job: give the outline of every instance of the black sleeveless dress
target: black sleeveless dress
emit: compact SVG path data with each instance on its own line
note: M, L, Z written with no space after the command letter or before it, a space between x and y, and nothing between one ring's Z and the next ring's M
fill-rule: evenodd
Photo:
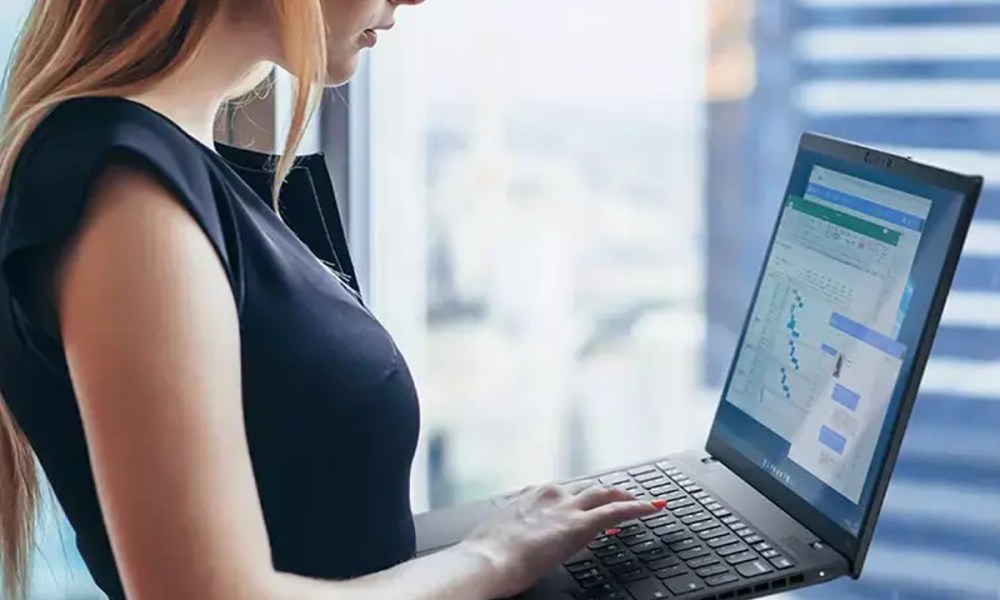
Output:
M419 429L419 409L412 377L393 340L362 305L354 280L331 183L322 154L302 158L290 176L281 196L283 222L270 207L269 156L219 145L214 153L159 113L123 98L71 100L59 106L38 128L20 154L0 217L0 391L28 438L76 534L78 547L97 584L114 600L125 600L100 511L80 417L54 315L32 288L39 257L57 250L79 225L91 180L108 160L126 160L161 180L198 222L224 265L239 314L245 422L252 462L277 570L315 578L344 579L381 570L413 557L415 538L409 495L409 477ZM319 260L339 267L339 276Z

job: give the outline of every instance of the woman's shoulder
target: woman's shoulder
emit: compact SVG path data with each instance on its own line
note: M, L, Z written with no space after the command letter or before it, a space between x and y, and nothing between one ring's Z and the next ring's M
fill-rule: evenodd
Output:
M191 214L207 235L228 267L231 250L222 215L231 209L229 199L218 195L217 172L212 168L211 151L164 116L136 102L115 98L88 98L67 101L54 108L35 129L20 151L9 181L0 216L0 274L14 290L23 274L32 268L36 256L63 243L82 224L89 200L96 184L111 166L124 166L154 179Z
M209 150L164 116L139 103L121 98L97 97L68 100L57 106L36 128L22 148L12 174L9 196L27 192L32 195L56 192L81 192L105 162L121 157L143 160L172 179L188 180L193 184L207 175L208 155Z

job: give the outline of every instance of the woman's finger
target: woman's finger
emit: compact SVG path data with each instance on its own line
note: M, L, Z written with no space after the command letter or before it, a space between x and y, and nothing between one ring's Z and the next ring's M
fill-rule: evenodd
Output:
M588 511L613 502L619 502L634 501L635 497L630 493L618 488L607 486L597 486L586 490L578 495L571 501L571 505L579 510Z
M593 530L599 531L613 527L623 522L662 512L666 504L662 500L646 501L638 501L632 500L607 503L586 512L588 522Z
M595 488L599 488L602 486L592 479L587 480L577 481L565 484L563 487L570 495L575 496Z

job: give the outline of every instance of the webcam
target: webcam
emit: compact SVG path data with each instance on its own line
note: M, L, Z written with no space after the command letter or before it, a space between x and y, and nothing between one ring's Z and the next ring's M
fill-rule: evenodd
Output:
M877 165L887 168L892 168L894 165L894 161L892 157L883 156L871 151L866 151L864 160L866 164Z

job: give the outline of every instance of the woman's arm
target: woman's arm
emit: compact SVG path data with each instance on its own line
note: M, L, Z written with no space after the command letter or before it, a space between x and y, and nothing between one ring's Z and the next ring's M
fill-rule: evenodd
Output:
M94 187L85 223L63 254L55 283L62 338L80 407L101 505L122 581L130 600L382 600L389 598L452 600L478 600L516 592L579 548L600 529L655 509L608 490L592 490L577 497L548 487L528 497L500 523L484 527L472 539L452 549L350 582L321 582L277 573L272 566L270 547L250 461L242 410L239 326L233 297L222 265L204 233L177 200L152 177L128 166L110 166Z

